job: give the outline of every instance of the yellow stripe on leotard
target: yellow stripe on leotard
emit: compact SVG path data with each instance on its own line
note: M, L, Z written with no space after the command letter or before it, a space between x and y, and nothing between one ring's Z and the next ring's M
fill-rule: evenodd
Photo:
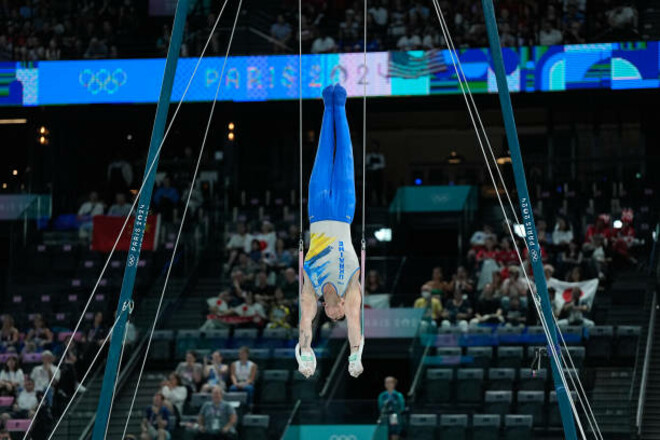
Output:
M319 234L315 233L312 233L310 247L306 256L306 259L310 259L317 255L321 252L336 240L336 238L327 236L323 233Z

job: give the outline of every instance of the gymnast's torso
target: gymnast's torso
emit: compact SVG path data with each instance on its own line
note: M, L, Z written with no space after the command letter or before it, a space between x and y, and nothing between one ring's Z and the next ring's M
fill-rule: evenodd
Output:
M344 297L347 288L352 278L360 270L359 261L351 239L350 223L331 220L312 222L310 228L311 239L310 246L304 261L304 269L312 284L314 291L318 297L323 296L323 287L328 284L333 286L336 292L340 297Z

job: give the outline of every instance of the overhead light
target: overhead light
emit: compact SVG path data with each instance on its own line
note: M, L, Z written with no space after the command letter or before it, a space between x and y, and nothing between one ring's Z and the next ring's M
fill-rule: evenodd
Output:
M46 137L45 136L41 136L39 139L40 144L44 145L48 144L46 143L48 142Z
M391 242L392 238L392 232L391 228L382 228L374 232L374 234L376 239L380 242Z
M420 186L418 185L422 185L423 182L421 178L416 178L414 181L415 185Z
M510 164L512 161L510 156L500 156L502 157L498 157L496 161L498 165L501 165Z
M621 229L623 225L622 221L618 219L613 222L613 227L616 229Z
M127 136L127 140L131 141L133 139L133 135L132 134L128 134Z
M18 175L18 171L19 170L15 169L12 171L12 175L14 176L17 176Z
M27 123L27 119L21 118L15 118L13 119L0 119L0 125L6 125L21 124L25 124Z
M49 133L48 129L44 126L41 126L39 130L39 132L41 135L45 135L49 134Z
M228 133L228 140L233 141L234 141L235 137L234 133L230 133L232 132Z
M7 189L8 186L7 183L3 183L2 186L3 189Z
M231 121L228 125L228 129L230 130L234 130L235 128L235 124L232 122Z

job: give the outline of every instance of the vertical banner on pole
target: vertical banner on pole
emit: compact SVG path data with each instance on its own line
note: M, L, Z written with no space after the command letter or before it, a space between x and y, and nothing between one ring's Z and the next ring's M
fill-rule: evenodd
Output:
M178 0L162 84L149 149L144 178L144 183L141 195L135 211L135 219L117 311L118 316L124 304L131 301L145 229L147 222L155 178L157 171L159 148L162 142L169 109L174 79L178 62L183 33L188 7L188 0ZM122 314L117 323L111 339L99 403L97 408L92 440L104 440L109 419L109 411L114 394L117 377L118 362L120 357L128 314Z
M541 256L533 214L532 206L529 196L512 105L507 80L494 9L493 0L482 0L494 71L495 71L502 113L509 147L511 154L515 182L519 198L521 217L525 230L525 241L528 249L536 286L541 302L542 311L548 326L550 340L547 344L553 344L561 361L561 351L557 337L557 331L548 294ZM557 364L551 355L550 361L566 439L572 440L577 438L575 423L569 397L560 375L562 366Z

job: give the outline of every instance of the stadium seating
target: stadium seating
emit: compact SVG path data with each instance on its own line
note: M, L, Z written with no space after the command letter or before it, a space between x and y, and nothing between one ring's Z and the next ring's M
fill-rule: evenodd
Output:
M261 376L260 385L260 402L265 404L272 403L284 403L287 399L287 394L290 375L290 371L286 370L264 370Z
M480 347L476 346L474 347L467 347L466 354L468 357L472 358L471 366L478 368L487 368L491 366L493 354L493 347Z
M472 440L495 440L499 439L501 423L501 416L494 414L474 414L472 420Z
M489 414L498 414L503 416L511 412L511 408L513 400L513 395L512 391L486 391L484 399L484 413Z
M457 440L464 440L467 438L468 430L468 415L464 414L459 415L447 414L440 415L440 434L441 438Z
M543 425L544 421L543 415L545 396L544 392L540 391L519 391L517 395L517 414L523 414L532 416L534 426L539 426Z
M511 368L492 368L488 370L488 382L487 389L490 391L504 391L512 389L515 378L515 370Z
M268 430L270 419L269 415L246 415L242 417L241 426L241 439L250 440L267 440L268 436Z
M483 398L484 380L484 369L459 369L457 372L457 393L456 398L459 403L477 403L481 402Z
M451 369L428 369L426 372L426 382L424 386L424 389L427 402L432 403L445 403L449 402L452 396L452 387L454 376L454 371Z
M533 421L531 416L527 415L506 415L504 420L505 430L505 440L529 440L532 436L532 429Z
M596 326L588 329L588 336L586 346L587 355L592 359L597 360L609 360L612 355L612 345L614 337L614 326Z
M434 440L435 438L436 428L438 424L438 416L435 414L414 414L410 416L408 437L418 440Z

